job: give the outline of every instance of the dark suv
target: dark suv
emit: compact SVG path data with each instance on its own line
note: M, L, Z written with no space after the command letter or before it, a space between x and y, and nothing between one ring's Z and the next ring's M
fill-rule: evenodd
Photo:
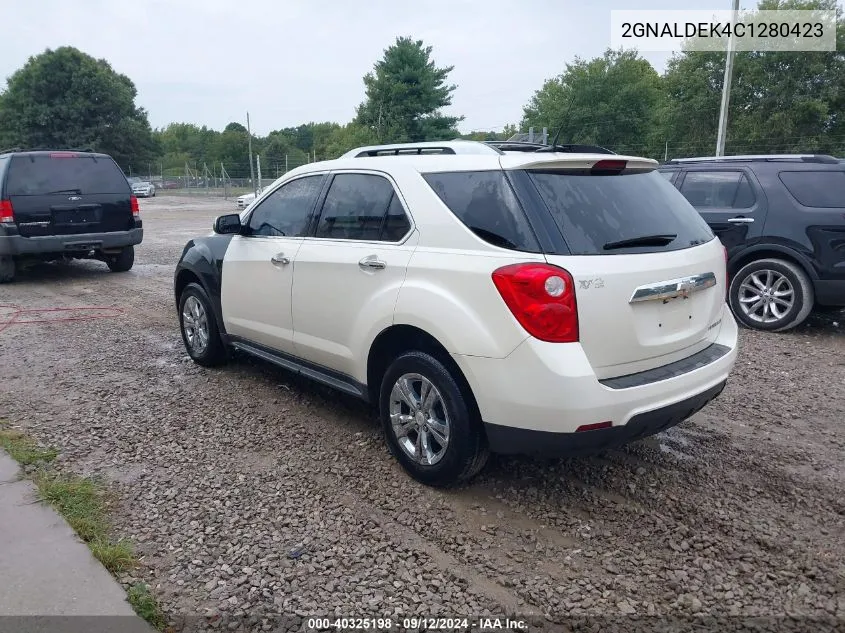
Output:
M746 326L761 330L782 331L795 327L805 320L811 310L830 311L845 308L845 164L833 157L821 155L773 155L675 159L661 165L659 171L676 186L707 222L728 250L730 283L728 301L736 317Z
M106 262L110 269L116 272L129 270L134 262L134 245L142 242L143 232L138 203L123 172L108 154L58 150L26 151L14 150L0 153L0 283L12 281L18 268L28 262L76 258L91 258Z

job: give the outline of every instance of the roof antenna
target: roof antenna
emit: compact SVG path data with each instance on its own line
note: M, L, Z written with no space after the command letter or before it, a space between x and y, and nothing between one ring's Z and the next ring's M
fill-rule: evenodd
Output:
M552 142L548 147L540 148L536 151L554 151L563 128L565 126L568 115L574 102L575 94L574 89L568 105L564 118L564 120L559 127Z

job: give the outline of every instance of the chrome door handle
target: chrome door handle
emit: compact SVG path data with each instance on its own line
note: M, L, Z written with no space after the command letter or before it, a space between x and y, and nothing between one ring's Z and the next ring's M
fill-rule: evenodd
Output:
M380 260L375 256L370 256L364 258L359 261L359 266L362 268L367 268L377 270L386 269L386 263Z
M728 223L739 224L749 224L754 222L754 218L738 217L728 219Z
M285 253L279 253L270 258L271 263L276 264L286 265L290 263L290 259L283 254Z

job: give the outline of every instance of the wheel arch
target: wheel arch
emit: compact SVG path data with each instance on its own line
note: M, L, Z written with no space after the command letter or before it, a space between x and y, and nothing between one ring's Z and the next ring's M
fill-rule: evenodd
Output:
M367 359L367 392L370 402L378 407L379 401L379 393L384 375L392 360L405 351L415 350L429 353L446 367L464 392L475 419L480 421L480 413L474 393L465 375L446 348L439 340L421 328L406 324L394 324L379 332L370 347Z
M735 256L729 259L728 266L728 272L731 279L746 265L754 261L765 259L780 259L788 261L800 267L812 281L818 279L818 275L808 258L796 250L787 246L775 244L761 244L743 250Z

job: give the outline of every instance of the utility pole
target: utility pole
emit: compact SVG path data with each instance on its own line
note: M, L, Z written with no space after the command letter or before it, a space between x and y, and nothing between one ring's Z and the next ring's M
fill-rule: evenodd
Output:
M261 188L261 171L260 158L260 154L256 156L257 166L258 189L260 192Z
M251 132L249 114L247 111L247 119L248 141L248 147L250 167L251 181L253 188L253 192L256 193L256 187L255 174L253 164L252 152L251 137Z
M716 152L716 156L724 156L728 118L728 113L733 70L733 65L735 53L734 46L734 27L736 14L739 10L739 0L733 0L733 12L731 18L731 34L728 41L720 112Z
M667 139L665 145L664 162L668 162L668 141Z

